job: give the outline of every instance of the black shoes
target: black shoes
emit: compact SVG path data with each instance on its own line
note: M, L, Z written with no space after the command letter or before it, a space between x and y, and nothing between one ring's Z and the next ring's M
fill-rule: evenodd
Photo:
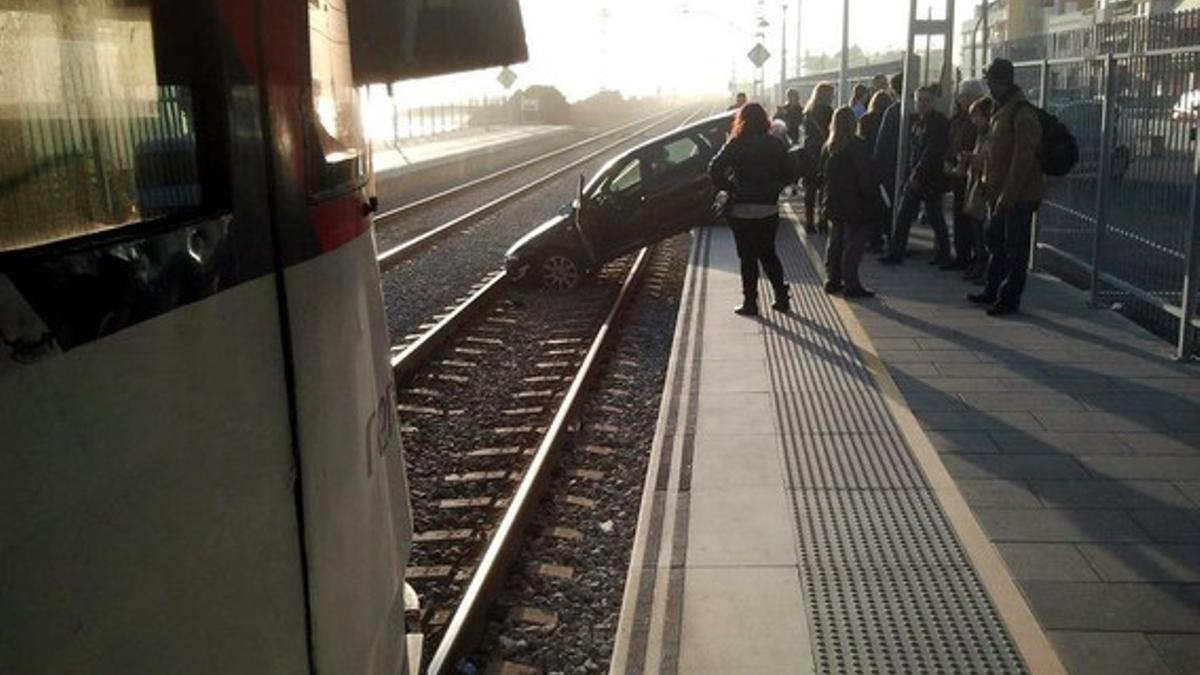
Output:
M750 299L745 299L742 304L734 309L734 313L741 316L753 317L759 315L759 313L756 300Z
M828 294L836 294L842 292L844 289L843 283L829 280L824 283L824 291Z
M790 311L790 298L788 286L785 284L774 289L775 301L772 305L772 309L785 313Z
M864 288L854 289L847 290L843 293L843 297L847 299L865 299L875 297L875 292Z
M975 304L986 305L994 305L998 299L994 295L986 293L974 293L967 296L967 300Z
M1009 304L997 303L989 307L985 312L990 316L1003 316L1017 313L1019 310L1018 306Z
M894 266L903 264L903 259L901 256L893 254L888 254L878 259L879 263L886 266Z

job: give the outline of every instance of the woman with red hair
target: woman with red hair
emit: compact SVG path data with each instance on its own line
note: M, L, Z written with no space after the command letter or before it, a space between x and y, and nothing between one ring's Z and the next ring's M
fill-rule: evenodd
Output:
M734 119L731 137L710 163L709 174L717 188L729 194L728 220L733 233L741 265L743 303L734 311L741 316L758 316L757 291L760 263L774 289L775 295L774 310L786 312L791 308L781 262L775 250L775 239L779 224L778 198L784 187L795 180L785 144L770 134L771 124L766 112L760 104L750 103L741 108Z

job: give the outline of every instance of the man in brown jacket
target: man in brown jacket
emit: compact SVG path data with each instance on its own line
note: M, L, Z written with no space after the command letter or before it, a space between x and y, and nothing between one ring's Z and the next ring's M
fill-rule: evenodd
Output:
M1044 178L1038 154L1042 139L1042 130L1037 111L1026 100L1020 88L1015 85L1013 63L1004 59L995 59L985 74L989 90L998 107L990 123L989 151L984 168L983 180L987 191L995 200L987 233L988 247L992 254L986 277L986 286L982 292L968 296L969 301L988 306L988 314L995 316L1018 312L1026 280L1031 241L1032 218L1044 195Z

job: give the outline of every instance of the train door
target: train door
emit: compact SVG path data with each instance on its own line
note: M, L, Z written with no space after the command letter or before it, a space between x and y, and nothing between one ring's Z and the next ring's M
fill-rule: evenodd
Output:
M31 0L0 5L0 266L0 673L295 673L309 670L306 596L285 341L280 322L278 268L264 171L269 159L257 103L257 82L233 36L254 33L253 10L233 3L114 0Z

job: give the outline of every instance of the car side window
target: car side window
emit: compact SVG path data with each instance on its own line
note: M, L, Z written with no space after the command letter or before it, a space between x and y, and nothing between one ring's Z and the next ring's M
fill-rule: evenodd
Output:
M680 169L690 163L695 163L701 155L702 151L700 143L692 137L688 136L672 140L660 146L656 146L647 150L650 178L652 182L658 183L667 180Z
M640 158L636 158L626 164L616 172L615 177L609 182L609 190L611 193L618 194L629 191L639 186L642 181L642 168Z

